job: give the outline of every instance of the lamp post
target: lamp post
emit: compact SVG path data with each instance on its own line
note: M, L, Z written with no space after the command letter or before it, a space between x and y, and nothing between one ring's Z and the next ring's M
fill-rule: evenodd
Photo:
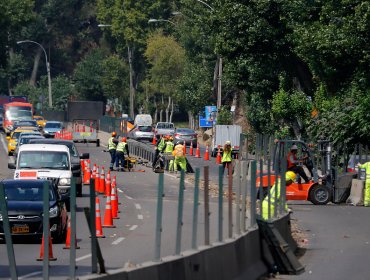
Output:
M132 56L132 48L131 50L129 44L127 44L128 57L129 67L129 80L130 86L129 90L130 94L129 99L129 114L131 118L134 118L134 89L135 91L133 84L133 75ZM112 25L110 24L98 24L98 27L112 27Z
M25 40L21 41L18 41L17 44L28 43L32 43L37 45L43 50L45 57L46 65L47 69L48 85L48 92L49 104L49 108L52 108L52 96L51 81L50 68L50 64L48 60L47 54L44 48L40 43L30 40Z

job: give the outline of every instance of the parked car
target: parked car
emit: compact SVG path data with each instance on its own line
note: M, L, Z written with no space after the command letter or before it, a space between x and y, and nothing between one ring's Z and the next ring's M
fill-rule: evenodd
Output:
M10 228L12 236L25 236L41 238L43 233L43 208L44 204L43 199L43 188L44 180L19 180L7 179L2 181L5 192L5 197L7 201L8 212ZM53 242L64 242L66 237L68 217L65 204L58 193L56 186L51 181L47 181L49 186L49 217L51 234L53 238ZM2 219L0 219L0 235L4 235Z
M31 139L28 144L49 144L64 145L68 147L70 154L72 169L73 177L76 177L76 195L80 197L82 196L82 171L80 159L89 159L89 153L86 153L80 154L74 142L69 140L57 139L48 139L45 138L41 139Z
M188 146L193 145L193 147L197 147L197 134L193 129L185 128L176 128L173 136L174 138L174 143L175 145L179 143L183 144L185 140L185 144Z
M154 132L156 136L157 139L164 135L173 135L175 131L175 127L173 123L169 122L158 122L155 127Z
M56 132L60 132L63 128L63 123L58 121L47 121L44 127L44 136L47 138L54 138Z
M138 141L143 140L152 141L154 136L153 128L150 126L134 126L134 127L128 134L128 138L130 138Z

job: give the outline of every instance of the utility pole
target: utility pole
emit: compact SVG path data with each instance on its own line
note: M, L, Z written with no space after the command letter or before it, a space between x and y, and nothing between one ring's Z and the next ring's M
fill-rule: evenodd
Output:
M129 107L130 117L133 118L134 118L134 97L135 91L133 83L133 76L132 57L132 49L130 49L129 43L127 48L128 52L129 70L130 87L130 91L129 102L130 103Z

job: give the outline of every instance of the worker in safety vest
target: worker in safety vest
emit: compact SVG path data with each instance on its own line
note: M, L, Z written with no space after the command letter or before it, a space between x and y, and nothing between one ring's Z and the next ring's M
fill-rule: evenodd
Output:
M223 166L223 174L226 167L228 168L228 169L232 167L232 152L231 141L226 141L224 146L223 149L222 155L221 162Z
M174 148L172 155L175 157L174 162L174 171L176 171L178 170L178 166L180 166L180 168L186 172L186 164L187 166L186 158L184 152L184 146L180 143L178 143Z
M121 141L117 144L116 153L116 168L118 172L119 170L119 166L121 162L121 171L124 171L125 161L125 152L129 158L129 151L126 137L123 137Z
M364 196L364 206L369 207L370 205L370 162L367 162L363 164L357 163L358 168L362 168L365 169L366 173L365 187Z
M119 142L117 138L117 134L114 130L114 132L112 132L111 136L108 141L108 150L110 154L111 158L110 165L110 169L112 172L113 168L116 158L116 150L118 142Z
M270 218L274 217L275 209L275 203L278 210L282 202L281 201L281 180L277 178L277 182L270 188L269 196L268 194L264 199L262 203L262 217L265 221L269 219L269 206L270 208ZM296 174L292 171L287 171L285 174L286 186L290 185L294 182L296 178ZM285 202L284 208L288 211L288 207L286 203ZM275 198L276 200L277 198L276 203L275 202Z
M172 153L174 149L173 136L169 136L168 138L167 136L167 140L165 144L164 153L167 155L171 155L172 157ZM168 171L174 171L174 159L170 160L168 169L170 170Z
M302 166L299 165L299 163L303 163L307 156L301 159L298 159L297 155L298 149L296 145L292 145L291 149L287 156L287 169L294 172L299 174L301 178L303 178L307 184L310 180L304 170Z
M164 149L166 144L166 139L170 136L165 135L164 137L163 135L156 145L154 158L152 167L154 168L157 161L159 157L159 154L163 152Z

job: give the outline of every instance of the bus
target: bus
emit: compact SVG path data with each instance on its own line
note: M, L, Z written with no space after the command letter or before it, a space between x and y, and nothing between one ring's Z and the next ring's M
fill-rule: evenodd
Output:
M3 121L3 128L7 134L8 133L13 129L13 127L14 121L25 120L32 120L33 118L33 107L31 103L19 102L12 102L4 104Z

